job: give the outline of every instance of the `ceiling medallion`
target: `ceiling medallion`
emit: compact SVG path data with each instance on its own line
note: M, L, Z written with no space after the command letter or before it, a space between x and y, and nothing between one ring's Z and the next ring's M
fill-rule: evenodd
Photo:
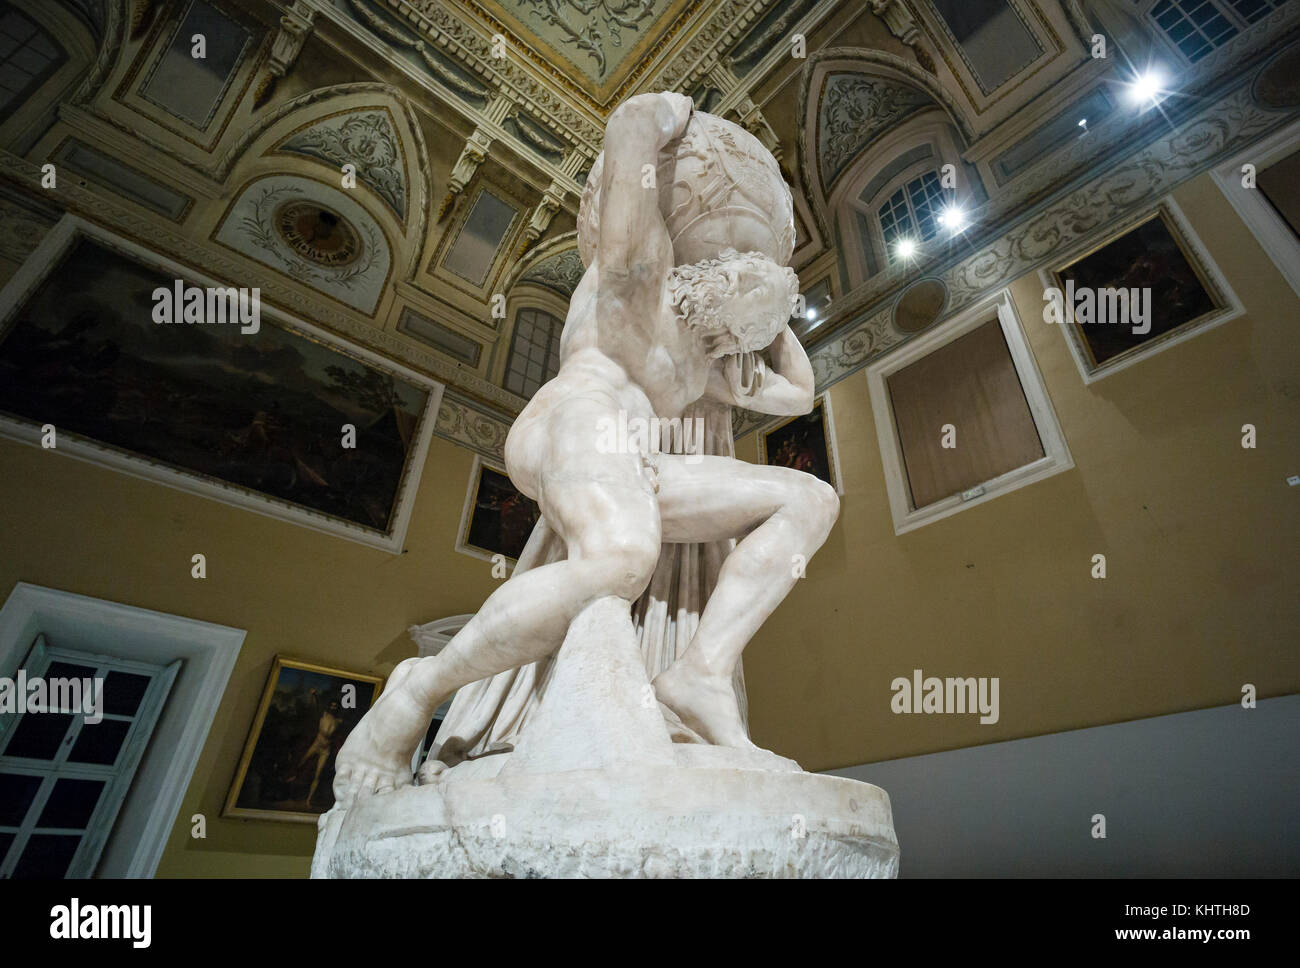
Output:
M310 200L293 200L282 205L275 211L273 222L279 236L296 254L308 261L325 267L336 268L348 265L360 256L362 248L358 233L347 220L332 209Z

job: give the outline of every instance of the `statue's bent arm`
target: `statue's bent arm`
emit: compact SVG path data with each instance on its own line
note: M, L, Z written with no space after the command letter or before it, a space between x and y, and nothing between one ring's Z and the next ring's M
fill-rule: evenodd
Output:
M755 357L753 373L746 373L743 354L735 354L719 359L711 369L705 397L761 413L785 416L806 414L812 410L815 387L813 370L805 352L788 324L768 348L773 366L769 370Z

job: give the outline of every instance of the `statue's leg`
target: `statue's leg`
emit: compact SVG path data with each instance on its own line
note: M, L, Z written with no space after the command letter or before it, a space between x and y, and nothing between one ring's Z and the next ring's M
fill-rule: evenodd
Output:
M353 797L382 791L411 783L410 760L439 703L466 684L545 658L561 645L570 623L592 600L611 595L635 601L649 581L660 552L661 539L656 498L637 455L598 453L590 444L591 431L602 412L589 401L576 401L550 430L556 446L549 448L538 475L538 496L544 515L566 542L568 558L515 575L489 596L484 605L438 655L415 661L397 686L390 686L349 736L339 754L334 785L336 800L346 805Z
M660 510L665 542L706 542L731 537L742 538L724 562L694 636L685 651L653 682L659 699L680 716L684 723L716 745L752 747L742 723L732 683L736 663L752 636L792 588L804 565L824 542L838 516L838 499L832 487L810 474L786 468L751 464L728 457L660 457Z

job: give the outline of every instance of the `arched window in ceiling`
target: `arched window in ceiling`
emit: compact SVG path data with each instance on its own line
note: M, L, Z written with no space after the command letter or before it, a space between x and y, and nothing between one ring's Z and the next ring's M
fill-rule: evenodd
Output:
M905 124L864 151L845 172L832 193L831 206L842 275L848 289L855 288L899 261L899 244L906 240L918 249L913 257L923 259L949 240L941 217L949 207L973 214L988 198L974 166L962 162L960 137L942 114L934 112ZM944 169L951 164L953 187L944 188Z

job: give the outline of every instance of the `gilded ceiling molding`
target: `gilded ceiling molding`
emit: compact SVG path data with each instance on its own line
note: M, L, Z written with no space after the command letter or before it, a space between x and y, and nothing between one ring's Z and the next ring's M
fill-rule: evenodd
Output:
M470 134L450 173L446 191L434 222L441 224L462 196L464 190L486 158L494 138L479 126Z
M131 22L133 0L106 0L106 22L98 54L90 70L76 90L68 99L67 103L75 105L86 105L91 101L105 81L118 58L126 31L124 25Z
M280 20L280 26L274 38L266 67L266 73L254 91L253 104L255 109L262 106L271 96L279 79L285 76L296 60L310 32L316 11L302 0L294 0Z
M554 180L544 194L542 199L534 209L529 222L524 229L520 244L515 253L515 260L519 259L543 234L555 215L560 210L565 194L564 187Z
M555 132L566 142L585 141L589 147L600 143L602 131L592 118L578 112L538 78L525 71L514 57L493 57L491 37L483 35L476 27L457 17L438 0L381 0L398 17L426 34L441 48L452 54L458 62L498 90L509 89L537 123Z
M391 43L415 51L430 70L447 86L458 92L472 97L487 98L491 96L491 88L485 85L469 83L448 69L431 53L423 40L391 26L371 10L363 0L348 0L349 7L369 27Z
M460 0L468 12L462 16L453 8L451 17L473 19L472 29L502 34L563 101L571 102L600 122L625 98L640 91L665 89L662 82L651 78L667 64L676 63L684 35L722 39L722 46L730 46L758 18L782 0L678 0L678 8L666 7L656 16L659 27L666 18L672 21L647 47L634 53L636 64L613 88L593 93L569 73L560 69L521 34L494 14L499 5L479 0ZM620 33L654 10L649 0L621 0L616 4L608 0L532 0L529 13L563 33L573 31L563 8L584 17L606 17L608 22L617 21ZM392 9L412 9L428 15L444 5L438 0L384 0ZM579 72L600 83L539 31L526 31L551 48L554 57L567 60ZM688 40L686 70L697 57L700 47ZM579 32L569 42L586 43ZM496 60L487 66L496 69L502 65ZM406 20L417 19L408 14Z
M145 34L150 27L154 15L163 4L155 0L126 0L129 8L129 20L130 26L129 35L132 40L137 39Z
M510 59L492 60L490 40L438 7L422 12L402 3L387 3L415 36L407 37L369 13L384 28L366 26L334 6L321 6L321 0L309 0L318 7L318 34L321 21L329 21L331 39L338 44L337 31L394 67L435 99L431 105L422 100L421 108L437 118L442 107L460 115L478 130L478 143L504 142L524 165L526 171L540 173L547 180L572 180L573 174L562 161L559 165L548 159L531 142L501 127L506 118L526 113L528 121L541 130L557 132L569 150L593 159L599 149L601 130L584 114L580 114L545 93L541 80L523 75ZM426 64L436 64L429 51L435 49L456 63L483 85L474 92L488 102L481 108L468 102L454 90L452 82L460 79L420 72L403 57L395 56L389 44L417 49ZM444 218L458 195L455 191L446 195L437 220ZM581 189L576 181L564 187L576 198ZM367 9L365 0L347 0L353 9ZM383 7L386 0L370 0Z
M504 461L504 446L511 422L483 412L448 388L441 401L434 429L435 435L473 451L500 464Z
M911 10L900 0L871 0L871 12L882 21L894 36L907 46L911 47L920 65L931 75L937 75L936 65L931 55L921 44L922 33Z
M716 64L754 22L771 8L777 0L720 0L714 7L707 21L701 25L686 46L671 58L666 66L655 75L651 83L643 86L643 90L669 90L684 91L690 88Z

